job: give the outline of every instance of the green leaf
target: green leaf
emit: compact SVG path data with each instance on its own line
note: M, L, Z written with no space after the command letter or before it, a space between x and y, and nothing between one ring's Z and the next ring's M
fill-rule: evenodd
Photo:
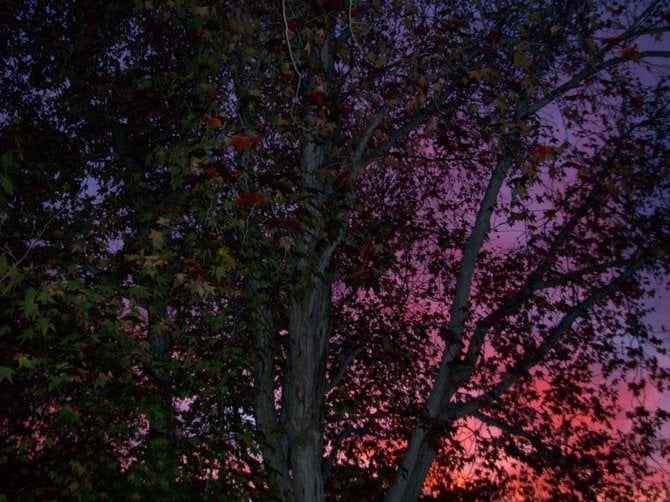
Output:
M36 292L33 288L30 288L26 291L23 302L21 304L24 314L28 318L33 318L37 316L39 312L37 305L35 302Z
M54 331L54 327L53 325L48 318L42 317L36 320L36 327L39 332L43 335L47 335L46 334L50 329Z
M7 176L3 175L4 176L0 176L0 185L7 194L12 195L14 192L14 185L11 179Z
M15 370L9 367L1 366L0 367L0 383L7 379L11 384L13 381L13 375L15 374Z
M1 156L0 157L0 167L7 168L13 167L17 167L18 163L15 158L13 153L11 151L7 151Z

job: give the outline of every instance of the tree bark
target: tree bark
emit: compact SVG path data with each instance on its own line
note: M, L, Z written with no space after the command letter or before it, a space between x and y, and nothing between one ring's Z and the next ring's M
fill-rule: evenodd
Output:
M264 305L260 305L257 312L258 317L256 329L256 349L258 353L258 359L255 366L255 418L258 429L262 436L261 448L264 460L269 470L276 489L277 489L282 500L291 500L292 485L290 481L286 437L280 429L275 407L275 385L274 381L275 373L274 333L271 313L268 307ZM249 288L252 293L256 292L255 286L252 282Z
M384 498L384 502L403 502L413 500L417 500L419 496L429 469L435 457L436 453L435 449L429 441L427 426L423 423L418 423L413 432L395 483Z
M288 360L288 373L286 385L286 429L289 442L291 471L294 495L297 502L318 502L324 500L323 481L321 472L322 450L322 402L325 390L325 370L330 324L330 284L319 278L314 277L311 284L297 290L291 300Z

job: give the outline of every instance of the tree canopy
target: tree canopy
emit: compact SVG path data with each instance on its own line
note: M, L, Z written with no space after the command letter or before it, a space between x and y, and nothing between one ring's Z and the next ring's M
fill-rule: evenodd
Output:
M635 500L667 496L667 435L668 333L651 316L650 299L667 294L670 265L670 95L668 91L668 1L448 0L200 1L8 0L0 9L0 346L0 499L243 500L487 500L524 495L534 500Z

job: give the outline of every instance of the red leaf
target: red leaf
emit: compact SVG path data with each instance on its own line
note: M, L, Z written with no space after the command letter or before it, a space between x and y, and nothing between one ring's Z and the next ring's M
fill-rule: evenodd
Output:
M539 144L535 147L534 152L533 151L535 157L539 159L543 159L548 156L552 154L554 150L552 146Z
M215 165L211 164L210 164L205 167L205 168L203 172L203 176L210 179L215 177L219 175L218 170L217 170Z
M267 200L267 195L259 192L249 192L240 194L235 198L234 203L239 209L244 210L248 209L253 206L254 207L259 207L263 205Z
M638 60L639 58L639 52L638 52L636 47L626 47L621 50L620 54L622 58L632 60Z
M320 88L316 88L306 95L307 100L311 103L318 105L322 105L324 101L325 97L325 92Z
M204 119L205 123L206 126L212 129L214 129L222 127L225 121L225 117L224 117L220 115L217 115L213 116L209 116Z
M283 227L296 233L301 233L302 231L302 227L299 221L294 219L287 219L282 222Z
M239 152L249 147L257 146L260 142L259 138L255 136L245 135L237 135L230 137L230 144Z
M602 41L606 44L615 44L620 42L624 40L625 37L622 35L617 35L619 36L607 37L603 38Z

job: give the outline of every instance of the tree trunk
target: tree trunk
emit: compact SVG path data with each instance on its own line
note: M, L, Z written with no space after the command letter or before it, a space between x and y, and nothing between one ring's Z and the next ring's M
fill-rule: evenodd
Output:
M407 502L417 500L419 496L429 469L435 457L436 453L428 438L428 433L426 425L418 422L412 434L408 449L405 454L401 468L397 475L396 481L384 498L384 502Z
M325 389L325 370L330 322L330 285L319 278L314 277L306 287L299 288L292 297L291 302L288 361L288 371L286 385L286 430L288 438L292 479L294 495L297 502L318 502L324 500L323 481L321 472L322 452L322 402Z
M258 359L255 366L255 418L258 429L262 436L261 448L264 460L270 472L274 485L274 489L278 490L282 500L291 500L292 485L290 481L286 438L279 426L275 406L275 385L274 381L275 373L274 332L271 313L266 304L258 307L258 316L256 330L256 349L258 353ZM257 290L252 280L249 287L250 294L255 294Z

